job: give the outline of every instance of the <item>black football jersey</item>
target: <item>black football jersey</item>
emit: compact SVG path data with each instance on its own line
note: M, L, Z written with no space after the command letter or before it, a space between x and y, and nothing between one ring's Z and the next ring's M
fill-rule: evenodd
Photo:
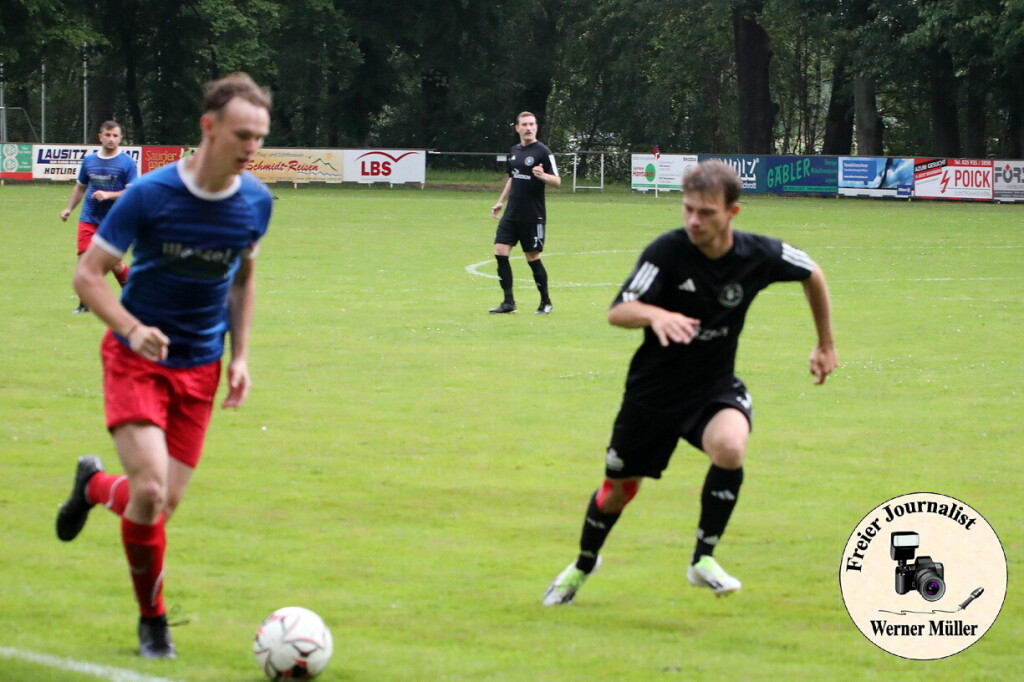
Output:
M545 183L533 175L532 169L538 165L542 165L545 172L554 175L558 175L557 167L551 150L541 142L536 141L524 147L521 143L513 146L506 158L507 173L512 180L507 208L503 217L510 220L533 222L543 222L546 218L545 195Z
M773 282L805 280L813 273L814 263L804 252L778 239L734 230L734 243L730 251L718 259L708 259L689 239L683 228L662 234L646 248L613 304L636 300L699 319L700 327L696 337L688 344L673 343L663 348L651 328L644 328L644 341L633 356L626 383L626 399L660 409L672 409L690 388L729 379L734 375L735 357L746 314L756 294Z

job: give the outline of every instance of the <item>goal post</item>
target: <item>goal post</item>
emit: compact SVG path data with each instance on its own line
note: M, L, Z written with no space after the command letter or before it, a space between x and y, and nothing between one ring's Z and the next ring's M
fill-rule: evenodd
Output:
M605 190L605 152L575 152L564 155L572 157L573 171L573 191L589 189ZM585 155L598 158L598 171L596 180L592 174L591 159L580 158ZM581 167L588 172L581 176ZM598 184L581 184L594 181Z

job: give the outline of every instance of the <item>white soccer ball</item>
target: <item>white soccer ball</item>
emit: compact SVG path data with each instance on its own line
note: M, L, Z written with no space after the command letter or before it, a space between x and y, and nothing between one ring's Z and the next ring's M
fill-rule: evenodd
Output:
M285 607L275 611L266 618L259 627L254 637L253 650L259 665L270 680L310 680L320 674L326 667L333 653L333 642L331 632L322 619L314 612L301 607Z

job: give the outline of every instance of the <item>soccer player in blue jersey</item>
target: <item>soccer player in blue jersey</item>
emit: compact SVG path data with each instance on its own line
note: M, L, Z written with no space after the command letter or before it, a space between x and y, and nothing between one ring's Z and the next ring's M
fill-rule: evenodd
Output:
M138 174L135 162L120 150L122 131L120 124L113 120L102 123L98 134L102 149L87 156L83 161L66 208L60 212L60 219L66 222L73 210L85 199L79 221L77 235L77 254L79 259L88 248L99 225L115 201L135 179ZM119 260L113 269L114 276L122 287L126 284L129 268ZM89 312L87 306L80 301L73 313Z
M831 326L830 299L823 271L804 252L780 240L732 229L732 221L739 211L740 179L734 170L719 160L698 164L683 180L684 227L663 234L647 247L607 313L611 325L644 330L643 341L630 363L622 404L606 451L604 484L590 497L580 538L578 557L552 581L543 598L544 605L569 605L589 575L600 565L599 553L621 513L638 492L643 478L660 478L681 438L706 454L711 462L704 482L695 547L686 572L688 583L723 595L740 589L742 583L724 570L713 556L736 504L743 479L743 465L753 417L752 398L734 371L738 342L747 312L757 293L774 282L801 281L814 321L818 341L810 353L809 367L818 385L838 366Z
M498 200L491 208L492 217L500 218L494 242L498 276L504 297L503 302L488 312L498 314L516 313L513 289L513 274L509 260L512 247L519 243L531 268L541 300L536 314L548 314L553 310L548 288L548 276L541 258L546 236L546 217L545 190L547 186L559 187L561 182L553 154L549 148L537 139L538 124L534 114L526 110L517 115L515 129L521 141L510 149L506 164L508 176Z
M125 475L108 475L97 456L79 458L71 494L59 509L56 525L58 538L68 542L80 534L92 505L103 504L121 517L121 534L140 611L138 634L143 658L173 658L177 654L168 629L163 596L165 525L180 502L200 456L219 381L226 336L231 337L225 407L241 407L249 391L248 345L255 298L254 264L259 241L267 231L273 195L246 169L269 131L270 95L247 75L236 73L208 84L200 124L202 138L196 154L140 177L111 209L76 270L73 284L84 302L109 328L101 345L106 421ZM133 251L132 275L119 301L104 278L128 249Z

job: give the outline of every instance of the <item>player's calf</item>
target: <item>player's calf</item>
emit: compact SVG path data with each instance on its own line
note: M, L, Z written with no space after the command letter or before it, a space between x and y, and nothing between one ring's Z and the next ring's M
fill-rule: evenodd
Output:
M606 514L619 514L631 500L637 495L640 485L640 479L633 478L627 479L610 479L606 478L597 494L595 501L599 510Z

